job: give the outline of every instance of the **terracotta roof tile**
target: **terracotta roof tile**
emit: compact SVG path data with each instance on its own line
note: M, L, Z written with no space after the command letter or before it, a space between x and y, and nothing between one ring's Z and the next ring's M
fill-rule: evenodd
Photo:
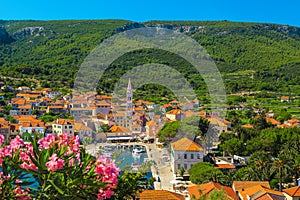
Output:
M127 132L125 133L131 132L128 128L120 126L117 126L115 125L111 127L110 130L114 133L118 132L119 133L124 133Z
M202 147L200 145L185 137L181 139L173 143L172 142L172 146L173 150L178 151L202 151Z
M182 113L182 111L178 109L174 109L176 110L171 110L165 114L171 114L178 115Z
M218 169L234 169L237 168L233 165L229 164L215 164L215 166L214 167Z
M75 131L86 130L90 131L93 130L89 127L81 123L75 123L74 129Z
M254 128L253 125L249 124L245 124L247 125L243 125L240 127L249 129L251 128Z
M283 96L282 95L281 100L289 100L291 98L288 96Z
M269 182L265 181L233 181L233 187L235 190L236 191L240 191L244 189L259 185L264 186L266 188L270 188Z
M22 109L30 109L31 107L31 105L23 105L25 106L20 106L17 108Z
M64 107L62 106L57 105L55 106L48 106L49 109L64 109Z
M256 200L286 200L284 196L280 196L272 194L266 193L261 196L257 198L254 199Z
M176 193L164 190L145 190L138 196L140 196L140 200L183 200L185 199L183 195Z
M275 128L291 128L291 126L289 126L286 124L282 124L280 125L279 125Z
M40 127L44 128L44 123L40 121L37 121L33 122L22 122L21 125L23 127Z
M66 125L70 124L74 125L74 120L68 119L58 119L54 121L53 120L52 124L55 124Z
M219 190L223 189L226 193L229 198L234 200L238 200L238 198L236 194L232 188L230 187L224 186L218 183L212 182L204 184L199 185L191 186L188 187L189 194L192 196L193 194L197 199L203 196L209 197L209 193L216 189ZM200 189L201 193L200 195L199 191Z
M283 191L290 196L295 197L300 197L300 186L296 186L291 188L285 189Z
M267 123L271 123L273 125L280 125L281 123L277 120L273 118L267 117L266 116L266 121Z
M283 196L283 193L278 191L272 190L269 188L265 187L261 185L257 185L250 187L243 189L245 190L239 191L242 196L245 197L253 199L256 199L258 197L262 196L262 195L267 193L272 194L274 194L278 196Z
M26 100L22 98L19 98L19 99L13 102L13 104L20 105L24 105L26 102Z
M146 121L146 126L149 126L147 127L152 126L159 126L152 120L147 122Z

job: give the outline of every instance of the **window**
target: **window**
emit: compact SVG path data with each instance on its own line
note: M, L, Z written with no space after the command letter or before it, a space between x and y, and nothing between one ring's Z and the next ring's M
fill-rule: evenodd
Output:
M69 129L72 129L72 126L69 126Z
M187 154L184 154L184 159L187 159Z
M191 155L191 159L194 159L194 154L192 153Z
M187 170L187 164L184 164L184 169Z
M181 166L179 163L177 167L179 170Z
M197 159L200 159L200 154L197 154Z
M178 155L178 159L182 158L181 157L179 153Z
M65 126L65 129L67 129L67 126Z
M190 168L192 168L193 164L192 165L191 163Z

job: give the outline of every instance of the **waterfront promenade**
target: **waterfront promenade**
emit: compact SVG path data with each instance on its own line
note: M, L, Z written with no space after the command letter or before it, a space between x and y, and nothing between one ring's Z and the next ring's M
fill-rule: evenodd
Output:
M157 191L161 189L166 190L173 191L173 188L171 183L170 183L174 178L173 174L171 171L171 169L169 161L165 161L162 156L170 156L166 149L164 149L156 148L156 145L152 143L132 142L127 142L125 143L102 143L92 144L85 146L86 150L93 155L94 155L98 152L101 147L108 146L120 147L121 148L125 146L127 146L132 147L136 145L143 146L145 147L147 155L149 159L150 160L154 161L154 163L151 167L152 176L157 180L154 183L154 187Z

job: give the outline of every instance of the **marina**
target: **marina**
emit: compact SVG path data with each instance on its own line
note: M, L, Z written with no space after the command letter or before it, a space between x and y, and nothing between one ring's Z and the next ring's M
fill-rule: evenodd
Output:
M150 162L150 169L146 171L146 175L147 176L143 177L148 179L152 177L156 179L153 186L156 189L173 190L173 184L169 183L174 179L174 177L171 171L170 162L170 155L167 149L157 148L156 144L136 142L129 142L127 143L102 143L92 144L85 147L90 154L95 155L100 151L105 149L104 153L112 153L112 158L115 159L121 169L125 171L126 170L139 171L146 163ZM114 154L118 154L117 158L114 158Z

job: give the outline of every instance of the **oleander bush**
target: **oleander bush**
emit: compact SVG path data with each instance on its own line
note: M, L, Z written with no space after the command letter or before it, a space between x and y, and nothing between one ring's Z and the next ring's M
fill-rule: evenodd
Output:
M78 136L71 136L64 134L58 136L50 134L45 137L40 137L36 135L33 137L28 134L23 138L17 136L8 143L4 139L3 135L0 135L0 165L1 169L0 178L0 199L106 199L111 197L114 193L120 171L113 160L104 156L94 157L86 153L84 149L79 147L79 140Z

